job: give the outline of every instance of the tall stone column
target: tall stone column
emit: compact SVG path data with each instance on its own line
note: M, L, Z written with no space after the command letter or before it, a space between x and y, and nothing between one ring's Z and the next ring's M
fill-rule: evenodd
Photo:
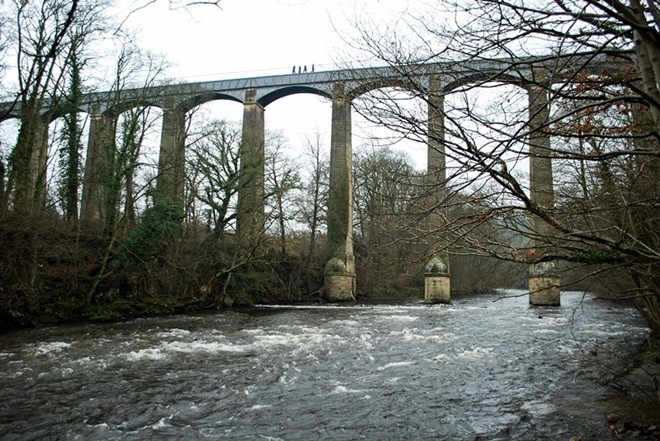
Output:
M185 118L186 112L177 106L173 100L167 100L163 110L163 114L156 189L156 204L159 200L166 199L183 204L185 172Z
M429 215L429 228L436 230L439 224L447 222L447 209L443 202L446 196L446 175L445 150L444 98L440 78L436 75L431 75L429 79L427 160L428 184L431 192L429 203L435 208ZM432 254L425 267L425 279L424 298L427 303L448 303L450 299L450 288L449 255L446 249ZM432 237L433 241L442 241L440 237Z
M31 168L33 174L32 179L34 192L33 197L33 207L43 207L45 202L47 186L47 173L48 153L49 131L49 120L45 120L41 117L36 124L35 133L35 148L32 149Z
M330 169L330 184L328 198L328 215L327 262L325 267L324 290L329 301L346 301L355 300L355 265L353 249L352 212L352 173L351 102L345 94L345 88L343 82L336 82L333 87L332 109L331 146Z
M90 118L90 124L82 190L80 222L84 229L102 229L107 219L106 190L110 178L108 169L114 155L116 119L101 113L100 104L92 107Z
M263 232L265 219L264 183L265 143L265 110L256 100L256 89L248 89L245 94L240 161L240 177L238 195L237 218L237 231L240 238L244 243L254 243Z
M529 109L529 116L530 195L532 203L544 209L548 209L554 207L554 198L552 164L550 152L550 135L542 128L547 122L549 116L547 90L541 86L533 85L528 89ZM529 301L531 305L560 306L560 282L554 262L543 262L530 265L529 276ZM540 256L543 252L541 248L543 238L548 238L551 233L550 226L542 219L533 215L531 219L532 235L530 246L533 254Z
M39 269L37 238L39 229L34 222L43 214L46 178L49 116L41 117L37 112L31 111L21 119L21 125L18 135L17 143L12 153L12 174L10 178L14 185L14 214L23 222L26 227L30 227L30 234L26 237L25 251L30 256L28 264L24 265L25 274L28 276L25 282L27 287L35 287Z
M27 215L42 209L45 191L48 137L48 119L29 109L21 112L20 123L16 144L11 156L12 165L9 179L13 184L13 194L14 212Z

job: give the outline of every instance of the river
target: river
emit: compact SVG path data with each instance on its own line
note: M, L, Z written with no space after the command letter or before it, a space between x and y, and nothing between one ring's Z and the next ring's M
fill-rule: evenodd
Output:
M142 319L112 324L86 324L14 331L0 335L0 440L133 440L156 439L181 440L221 439L242 440L567 440L576 435L587 441L609 439L602 404L609 383L649 333L636 311L574 292L563 293L561 308L529 307L527 296L499 299L496 295L456 297L450 305L426 305L420 301L391 304L367 304L258 307L250 310Z

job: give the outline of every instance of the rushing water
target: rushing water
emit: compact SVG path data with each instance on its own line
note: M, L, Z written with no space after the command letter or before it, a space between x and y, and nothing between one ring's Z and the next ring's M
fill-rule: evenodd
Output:
M466 440L483 439L554 440L580 436L584 439L608 439L601 403L607 382L648 333L636 312L574 293L565 293L560 308L529 308L526 296L495 301L495 296L456 298L451 305L425 305L421 303L288 307L263 307L248 311L226 311L215 314L143 319L118 324L82 325L13 332L0 335L0 440L176 439L295 440Z

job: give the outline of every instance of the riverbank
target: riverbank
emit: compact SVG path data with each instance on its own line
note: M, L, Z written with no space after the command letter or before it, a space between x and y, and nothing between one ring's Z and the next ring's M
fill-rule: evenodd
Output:
M654 337L643 344L632 367L624 373L614 378L610 385L611 393L603 400L607 413L606 420L614 440L660 440L660 339Z

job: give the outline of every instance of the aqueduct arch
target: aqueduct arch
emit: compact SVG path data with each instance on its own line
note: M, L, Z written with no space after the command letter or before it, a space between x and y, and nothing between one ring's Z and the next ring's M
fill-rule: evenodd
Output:
M352 183L351 100L371 89L392 86L405 88L406 82L413 81L426 92L428 107L428 170L437 182L446 182L444 144L444 95L453 89L469 82L501 82L527 85L529 117L530 181L532 202L550 207L554 202L552 183L552 165L549 155L543 153L550 148L550 137L539 129L548 121L548 99L543 75L546 70L543 59L529 59L512 65L510 60L475 61L462 63L441 63L317 72L225 80L156 87L149 89L98 93L85 95L85 108L91 116L81 215L82 223L93 223L103 219L102 204L103 182L100 178L103 165L103 147L113 135L113 113L109 107L111 102L135 102L139 96L163 111L157 190L159 196L182 201L185 152L185 114L192 108L207 101L227 99L243 104L243 150L241 160L241 172L245 180L240 192L237 219L238 234L248 238L263 228L264 132L264 110L267 105L285 96L301 93L311 93L330 98L332 102L330 183L327 262L325 270L325 290L329 299L335 301L354 299L355 270L352 237ZM448 255L433 255L427 265L425 296L428 302L448 302L450 289ZM559 303L559 280L549 267L538 268L530 267L530 303L551 305ZM589 68L597 72L607 63L606 59L599 63L591 62ZM586 64L578 60L574 66L582 67ZM534 227L543 230L543 224Z

